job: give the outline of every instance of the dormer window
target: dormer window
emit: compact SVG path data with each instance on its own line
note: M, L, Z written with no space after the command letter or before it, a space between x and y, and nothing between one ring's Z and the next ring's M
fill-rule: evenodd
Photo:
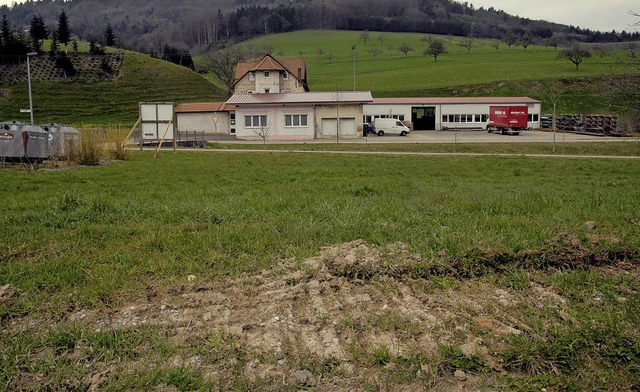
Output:
M283 74L283 78L284 80L288 80L289 79L289 75L288 72L285 71Z
M254 72L250 72L249 75L249 79L250 81L254 81L255 79L255 74Z
M270 76L270 72L268 71L264 71L264 78L269 78Z

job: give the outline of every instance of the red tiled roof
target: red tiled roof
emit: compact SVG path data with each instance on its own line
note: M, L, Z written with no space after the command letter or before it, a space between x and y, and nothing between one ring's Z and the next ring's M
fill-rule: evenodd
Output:
M199 103L183 103L178 105L175 110L176 113L188 113L207 112L211 112L230 111L235 110L235 106L231 105L227 105L226 102L203 102Z
M477 103L481 104L485 103L494 104L515 104L540 103L540 101L527 97L418 97L414 98L374 98L372 104L380 104L391 105L395 104L404 105L419 105L426 104L430 105L439 104L472 104Z

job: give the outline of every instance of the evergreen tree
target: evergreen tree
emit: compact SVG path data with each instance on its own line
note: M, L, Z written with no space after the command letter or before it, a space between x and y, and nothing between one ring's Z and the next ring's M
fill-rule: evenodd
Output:
M104 45L106 46L115 47L116 45L116 38L112 27L110 23L109 23L106 28L104 34Z
M54 31L51 35L51 47L49 53L50 56L52 57L56 57L58 53L58 34L55 32Z
M62 10L59 16L58 21L57 38L60 43L64 44L66 49L66 47L70 41L70 33L71 35L68 19L64 10Z
M42 17L35 14L32 18L29 32L34 50L39 53L42 53L42 40L47 39L49 35L46 26Z

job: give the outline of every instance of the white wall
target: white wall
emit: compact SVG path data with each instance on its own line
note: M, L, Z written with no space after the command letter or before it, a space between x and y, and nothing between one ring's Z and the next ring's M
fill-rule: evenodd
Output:
M285 106L275 106L257 105L255 106L240 106L236 108L236 137L240 139L251 140L262 140L260 136L256 134L257 128L245 127L245 116L258 115L267 115L267 127L271 130L266 140L313 140L315 136L314 131L314 110L313 106L307 105ZM285 121L285 115L307 115L307 126L286 126Z
M229 116L229 112L202 112L200 113L177 113L176 116L177 126L180 131L204 131L206 135L223 134L230 134ZM217 123L213 120L214 115L218 118Z

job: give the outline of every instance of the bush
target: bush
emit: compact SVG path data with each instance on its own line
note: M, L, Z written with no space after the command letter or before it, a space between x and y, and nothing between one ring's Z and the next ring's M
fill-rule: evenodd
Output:
M80 130L81 134L80 148L75 153L72 157L72 161L73 161L81 165L98 165L104 154L104 150L105 134L103 130L99 129L86 128Z

